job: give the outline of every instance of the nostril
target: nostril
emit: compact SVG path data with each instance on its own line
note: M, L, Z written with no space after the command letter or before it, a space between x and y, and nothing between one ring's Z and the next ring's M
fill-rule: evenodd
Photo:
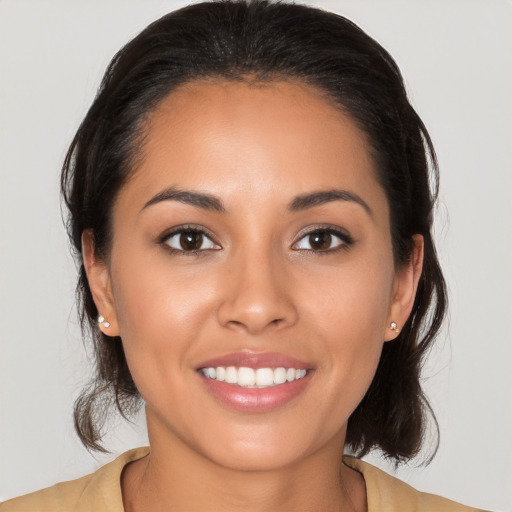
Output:
M225 325L237 330L240 329L246 329L250 332L255 333L262 331L269 328L278 328L286 323L286 318L277 318L269 321L263 318L251 318L249 317L244 320L238 320L232 319L228 321Z
M297 312L293 302L293 297L279 293L276 289L278 283L273 279L264 279L259 275L258 283L254 283L250 286L241 278L228 288L226 293L221 299L216 311L219 323L225 327L238 330L242 328L254 334L261 332L268 328L275 329L294 324L297 319ZM252 274L251 279L256 279Z

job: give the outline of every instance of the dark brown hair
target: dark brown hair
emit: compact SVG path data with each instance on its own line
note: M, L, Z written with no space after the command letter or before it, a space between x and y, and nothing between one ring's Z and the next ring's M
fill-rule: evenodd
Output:
M378 448L388 457L400 462L417 454L424 438L426 419L431 411L420 384L422 362L440 327L446 308L445 283L439 266L431 233L433 208L437 194L438 172L434 149L425 127L408 100L400 72L392 57L373 39L344 17L304 5L258 0L253 1L215 1L196 4L170 13L150 25L116 54L107 70L95 99L70 146L62 172L62 193L69 212L68 231L80 268L77 293L83 331L92 338L96 360L96 376L75 403L75 423L78 434L87 447L100 450L104 426L112 404L126 417L140 405L141 400L126 363L121 340L104 336L96 326L97 310L93 301L82 262L81 234L86 229L92 230L98 257L107 257L111 238L111 213L115 197L135 167L142 143L144 121L163 98L180 85L196 79L213 78L264 81L298 79L317 88L354 119L367 135L378 170L378 179L387 195L391 212L391 232L396 265L407 263L411 255L413 234L422 234L425 241L424 265L412 313L395 342L385 343L376 375L366 395L349 419L346 444L360 456Z

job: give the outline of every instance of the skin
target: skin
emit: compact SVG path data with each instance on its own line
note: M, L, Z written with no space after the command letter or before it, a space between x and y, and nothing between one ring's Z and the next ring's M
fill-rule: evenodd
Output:
M129 510L366 510L366 492L363 477L341 463L347 420L372 382L383 344L396 336L389 323L404 324L411 310L422 265L423 240L418 234L410 264L396 269L391 248L388 201L378 182L366 138L351 119L309 86L285 81L261 84L202 81L188 84L169 95L148 119L143 162L120 192L113 209L113 239L108 261L96 258L91 233L84 232L84 262L96 305L112 326L101 329L110 336L121 335L131 373L145 401L151 454L125 468L122 482L124 505ZM308 362L314 370L305 391L283 406L265 412L249 413L229 408L210 395L196 370L199 362L241 350L278 352ZM146 204L169 187L210 194L221 200L226 212L213 211L172 199ZM204 251L172 253L169 244L179 247L179 237L162 241L163 234L182 224L206 230L212 241L204 237ZM354 200L334 200L292 212L288 206L299 196L332 189L345 190L363 200L367 207ZM331 242L326 250L314 250L308 232L320 228ZM349 233L353 244L325 234L327 227Z

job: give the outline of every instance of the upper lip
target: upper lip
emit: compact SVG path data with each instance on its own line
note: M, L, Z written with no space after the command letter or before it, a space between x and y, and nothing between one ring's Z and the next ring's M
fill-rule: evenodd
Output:
M202 362L197 365L197 369L222 366L221 367L235 366L236 367L247 367L255 369L268 367L275 368L280 367L300 369L311 369L312 365L309 363L284 354L273 352L261 352L240 351L212 358Z

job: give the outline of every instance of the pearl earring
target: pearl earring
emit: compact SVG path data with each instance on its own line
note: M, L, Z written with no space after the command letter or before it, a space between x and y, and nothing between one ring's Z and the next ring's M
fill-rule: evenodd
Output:
M390 325L390 329L394 331L398 334L400 331L397 326L397 323L393 321Z
M107 321L105 321L105 318L101 315L99 315L97 319L97 323L100 324L104 324L102 325L106 328L108 328L110 327L110 323Z

